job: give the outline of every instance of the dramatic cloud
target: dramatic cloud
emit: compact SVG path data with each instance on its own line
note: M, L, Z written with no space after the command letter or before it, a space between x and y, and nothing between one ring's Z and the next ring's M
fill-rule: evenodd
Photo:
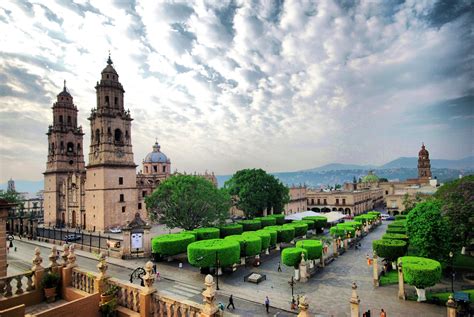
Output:
M219 174L230 173L242 168L261 167L270 171L284 171L308 168L331 162L378 164L402 156L415 156L422 140L435 158L459 158L473 154L474 84L473 9L471 1L264 1L169 1L59 1L16 1L0 3L0 162L0 183L12 176L17 179L41 179L47 153L45 132L52 120L50 108L65 79L79 111L79 120L84 128L86 147L90 137L87 116L95 104L95 84L105 63L109 49L126 93L126 103L134 118L132 135L136 163L140 163L157 137L175 169L191 171L212 170Z

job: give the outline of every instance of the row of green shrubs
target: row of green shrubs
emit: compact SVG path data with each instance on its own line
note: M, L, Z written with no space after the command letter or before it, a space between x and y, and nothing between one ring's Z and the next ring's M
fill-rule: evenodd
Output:
M285 248L282 252L281 257L281 261L284 265L288 266L292 266L297 269L302 259L302 253L304 256L305 260L314 260L320 258L322 255L322 242L319 240L301 240L297 242L295 247Z

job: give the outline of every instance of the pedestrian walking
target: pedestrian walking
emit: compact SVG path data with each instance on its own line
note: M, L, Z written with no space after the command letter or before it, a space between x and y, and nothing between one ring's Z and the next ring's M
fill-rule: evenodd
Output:
M229 298L229 301L227 307L228 310L231 305L233 310L234 308L235 310L235 308L233 300L233 295L231 294Z
M366 317L370 317L371 315L370 308L366 313Z
M295 307L299 307L300 301L300 297L301 296L297 295L296 304L297 306Z
M282 262L278 262L278 270L277 268L278 272L282 272L281 263Z
M266 312L269 313L270 300L269 300L268 296L266 296L265 301Z
M153 264L153 273L157 274L155 273L157 273L157 268L156 264Z
M296 304L295 299L296 298L292 297L291 308L291 310L295 310L296 308Z
M160 281L160 273L158 272L156 272L156 280L159 281Z
M383 308L382 310L381 308L380 317L387 317L386 313Z
M8 245L7 247L7 255L9 253L9 249L10 249Z

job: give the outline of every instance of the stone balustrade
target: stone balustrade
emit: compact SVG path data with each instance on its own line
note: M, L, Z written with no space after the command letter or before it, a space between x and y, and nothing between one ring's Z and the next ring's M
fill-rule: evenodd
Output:
M18 295L35 290L34 280L34 276L31 272L23 273L6 277L0 279L0 298L5 297L10 297L14 295Z
M88 293L91 294L95 293L97 291L95 288L95 281L97 277L96 274L84 271L76 267L75 266L72 270L72 276L71 281L72 287Z
M152 294L151 311L151 317L177 316L196 317L200 316L202 309L202 305L193 302L174 299L168 296L163 295L159 291Z
M118 287L118 292L116 297L118 305L129 309L136 312L140 312L140 293L144 291L144 287L134 284L127 282L122 281L114 278L107 279L107 284L114 285Z

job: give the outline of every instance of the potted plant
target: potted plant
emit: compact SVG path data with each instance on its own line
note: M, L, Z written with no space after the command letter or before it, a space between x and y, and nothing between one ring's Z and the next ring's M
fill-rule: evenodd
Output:
M117 300L115 297L110 300L110 301L103 303L100 304L99 309L100 312L102 317L114 317L116 316Z
M108 286L106 290L100 295L101 299L101 303L104 304L108 303L108 302L112 301L112 300L118 292L119 290L118 286L113 284L108 284Z
M60 277L58 273L50 272L49 272L42 276L41 284L44 290L45 296L47 300L48 304L55 301L57 287L59 284Z

